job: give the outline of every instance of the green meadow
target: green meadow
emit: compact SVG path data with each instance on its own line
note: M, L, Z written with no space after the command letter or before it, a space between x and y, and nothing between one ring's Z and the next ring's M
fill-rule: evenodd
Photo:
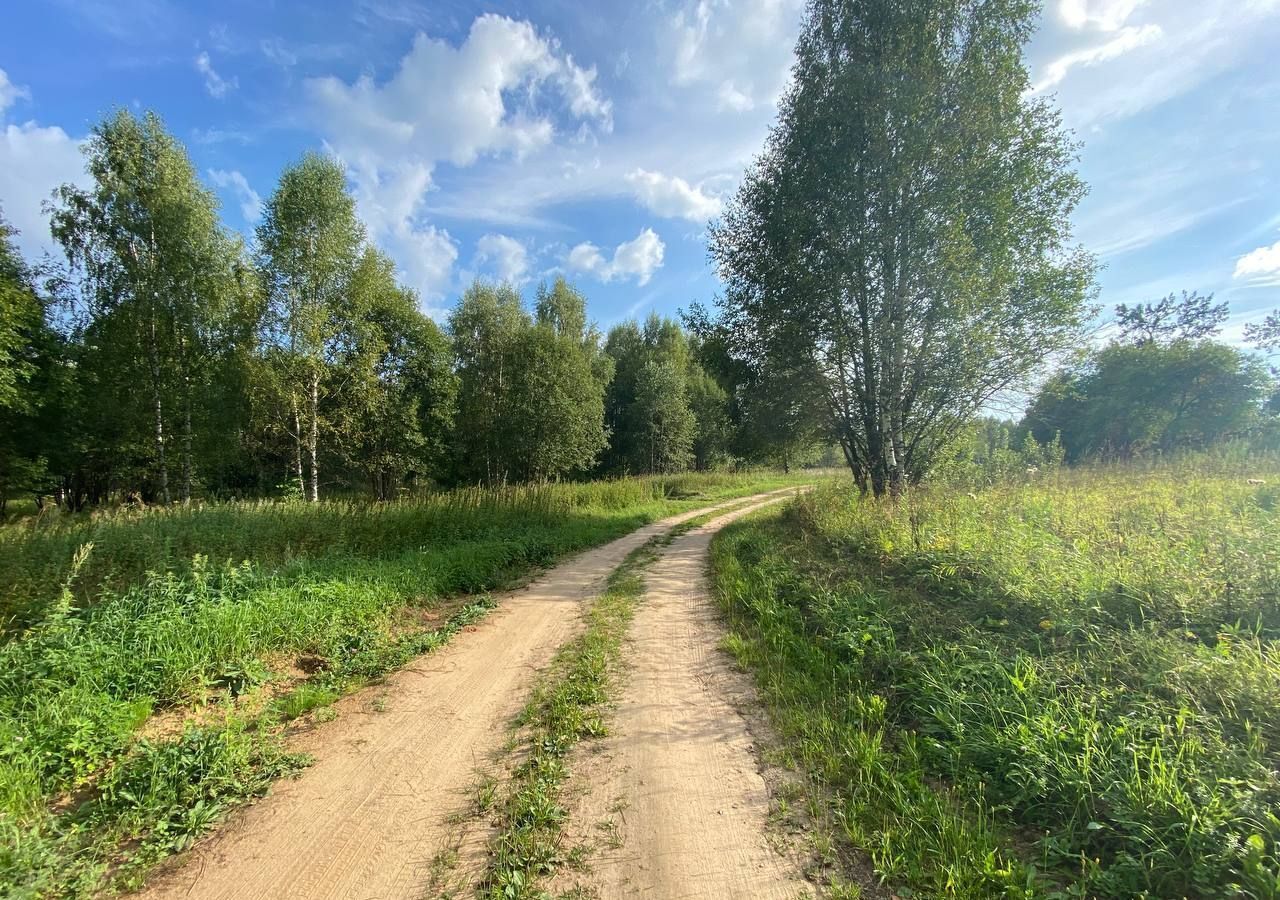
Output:
M808 775L810 810L825 824L816 842L830 865L868 866L901 897L1280 898L1280 465L1198 459L1186 465L1092 467L1039 473L975 492L943 486L916 489L895 503L859 499L848 489L824 488L775 513L727 528L713 547L718 592L732 623L731 648L757 678L780 734L782 759Z

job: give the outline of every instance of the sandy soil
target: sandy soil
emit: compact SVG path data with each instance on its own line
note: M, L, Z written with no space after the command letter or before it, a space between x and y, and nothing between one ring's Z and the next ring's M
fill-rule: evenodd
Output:
M815 889L801 875L804 859L768 828L769 792L755 755L749 723L741 711L755 702L751 677L739 671L719 646L725 631L706 585L707 549L716 529L763 503L717 518L677 538L646 573L647 593L634 619L627 650L628 682L607 739L574 762L575 784L583 791L573 804L577 837L595 846L586 874L561 873L556 888L580 887L601 898L795 898Z
M507 738L509 723L524 703L534 675L579 628L582 603L597 593L604 579L631 551L680 522L706 513L706 508L658 522L563 563L527 587L508 596L484 622L455 637L449 646L400 670L385 684L340 701L337 720L302 737L296 749L311 753L316 761L299 779L280 783L267 798L233 816L223 827L157 874L143 898L271 898L415 898L423 896L437 850L447 842L452 817L466 805L469 786ZM681 813L668 824L671 829L701 827L700 820ZM690 548L710 532L701 530L675 546ZM695 559L691 574L702 576Z

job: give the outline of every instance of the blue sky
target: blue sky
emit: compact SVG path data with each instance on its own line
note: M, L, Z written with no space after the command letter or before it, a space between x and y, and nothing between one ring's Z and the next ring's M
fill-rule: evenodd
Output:
M39 204L59 182L84 180L77 144L98 119L117 105L156 110L186 144L201 174L222 199L227 224L248 234L282 167L310 148L343 158L371 237L391 254L430 312L439 316L475 275L512 279L526 288L561 270L581 285L600 324L713 299L718 287L706 259L705 226L759 148L786 79L802 5L798 0L656 0L632 3L552 1L479 5L459 0L223 0L31 0L6 11L0 42L0 201L31 256L49 244ZM1280 0L1049 0L1027 58L1037 90L1056 94L1067 123L1084 143L1080 170L1093 189L1076 216L1077 237L1101 258L1102 303L1136 302L1181 289L1212 291L1231 302L1230 339L1280 299Z

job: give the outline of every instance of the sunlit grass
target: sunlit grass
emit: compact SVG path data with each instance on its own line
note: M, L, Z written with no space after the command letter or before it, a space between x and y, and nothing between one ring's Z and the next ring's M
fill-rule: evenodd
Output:
M731 496L746 484L785 483L783 475L762 472L753 474L707 473L495 488L468 487L385 504L340 500L309 504L294 502L260 501L130 509L117 507L74 516L53 511L44 516L29 516L0 527L0 631L14 631L35 623L67 585L74 556L87 543L94 547L69 586L79 604L93 599L100 590L120 590L138 583L150 572L186 572L197 555L216 564L252 561L260 570L300 561L341 556L381 559L457 543L538 532L548 523L569 517L581 522L626 518L638 524L673 503Z
M1280 897L1280 776L1280 523L1275 466L1213 476L1176 468L1111 468L1054 473L972 494L939 486L892 504L860 500L832 489L798 500L784 517L731 527L714 547L718 584L735 626L734 650L757 673L794 760L830 789L847 842L866 854L885 878L933 897Z
M496 818L497 829L489 841L489 857L479 894L493 900L547 897L542 885L572 854L564 845L563 827L566 817L562 795L569 772L566 760L573 749L583 739L602 737L606 732L606 708L616 697L619 685L617 675L624 637L643 591L642 569L656 558L655 548L666 541L656 540L634 551L609 580L605 593L595 600L587 614L585 631L562 648L540 677L519 720L520 731L515 762L501 791Z
M94 893L107 877L129 879L155 857L179 848L210 824L227 804L259 792L287 763L275 740L281 723L323 707L346 691L440 645L463 623L484 614L488 600L471 603L437 626L404 614L438 609L445 598L481 593L510 584L569 553L608 541L662 515L714 499L780 487L787 479L762 473L737 476L692 476L492 490L471 489L398 504L243 504L110 513L84 520L7 525L0 540L0 567L11 609L24 609L24 625L0 645L0 893L79 896ZM271 667L306 658L313 674L255 710L242 709L235 698L273 686L284 675ZM143 739L145 726L158 713L178 716L195 703L213 710L179 737ZM199 814L149 799L169 795L202 798ZM128 775L128 797L114 786ZM194 755L171 750L184 741ZM222 777L224 763L240 774Z

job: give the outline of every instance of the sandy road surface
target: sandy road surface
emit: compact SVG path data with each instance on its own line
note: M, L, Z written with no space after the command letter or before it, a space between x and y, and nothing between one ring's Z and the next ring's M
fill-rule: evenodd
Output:
M662 520L561 564L524 589L511 594L483 623L455 637L450 645L407 666L376 690L387 698L385 712L372 712L367 691L339 702L339 719L307 736L298 749L312 753L316 763L297 780L280 782L268 797L231 818L222 828L156 877L142 897L244 900L295 898L364 898L385 900L422 897L434 853L447 840L448 822L476 771L505 741L509 722L523 704L535 673L579 627L582 602L597 593L604 578L634 549L682 521L743 501L737 500Z
M728 522L775 499L721 516L677 538L646 573L646 594L632 624L627 654L628 684L603 746L575 765L575 776L585 792L575 813L579 828L595 828L605 822L619 845L592 857L588 874L567 878L565 882L591 888L604 900L632 896L670 900L677 898L796 898L812 887L801 877L801 862L781 855L766 838L769 796L754 755L747 721L738 710L755 701L751 677L739 671L718 647L725 631L707 587L708 548L714 532Z

